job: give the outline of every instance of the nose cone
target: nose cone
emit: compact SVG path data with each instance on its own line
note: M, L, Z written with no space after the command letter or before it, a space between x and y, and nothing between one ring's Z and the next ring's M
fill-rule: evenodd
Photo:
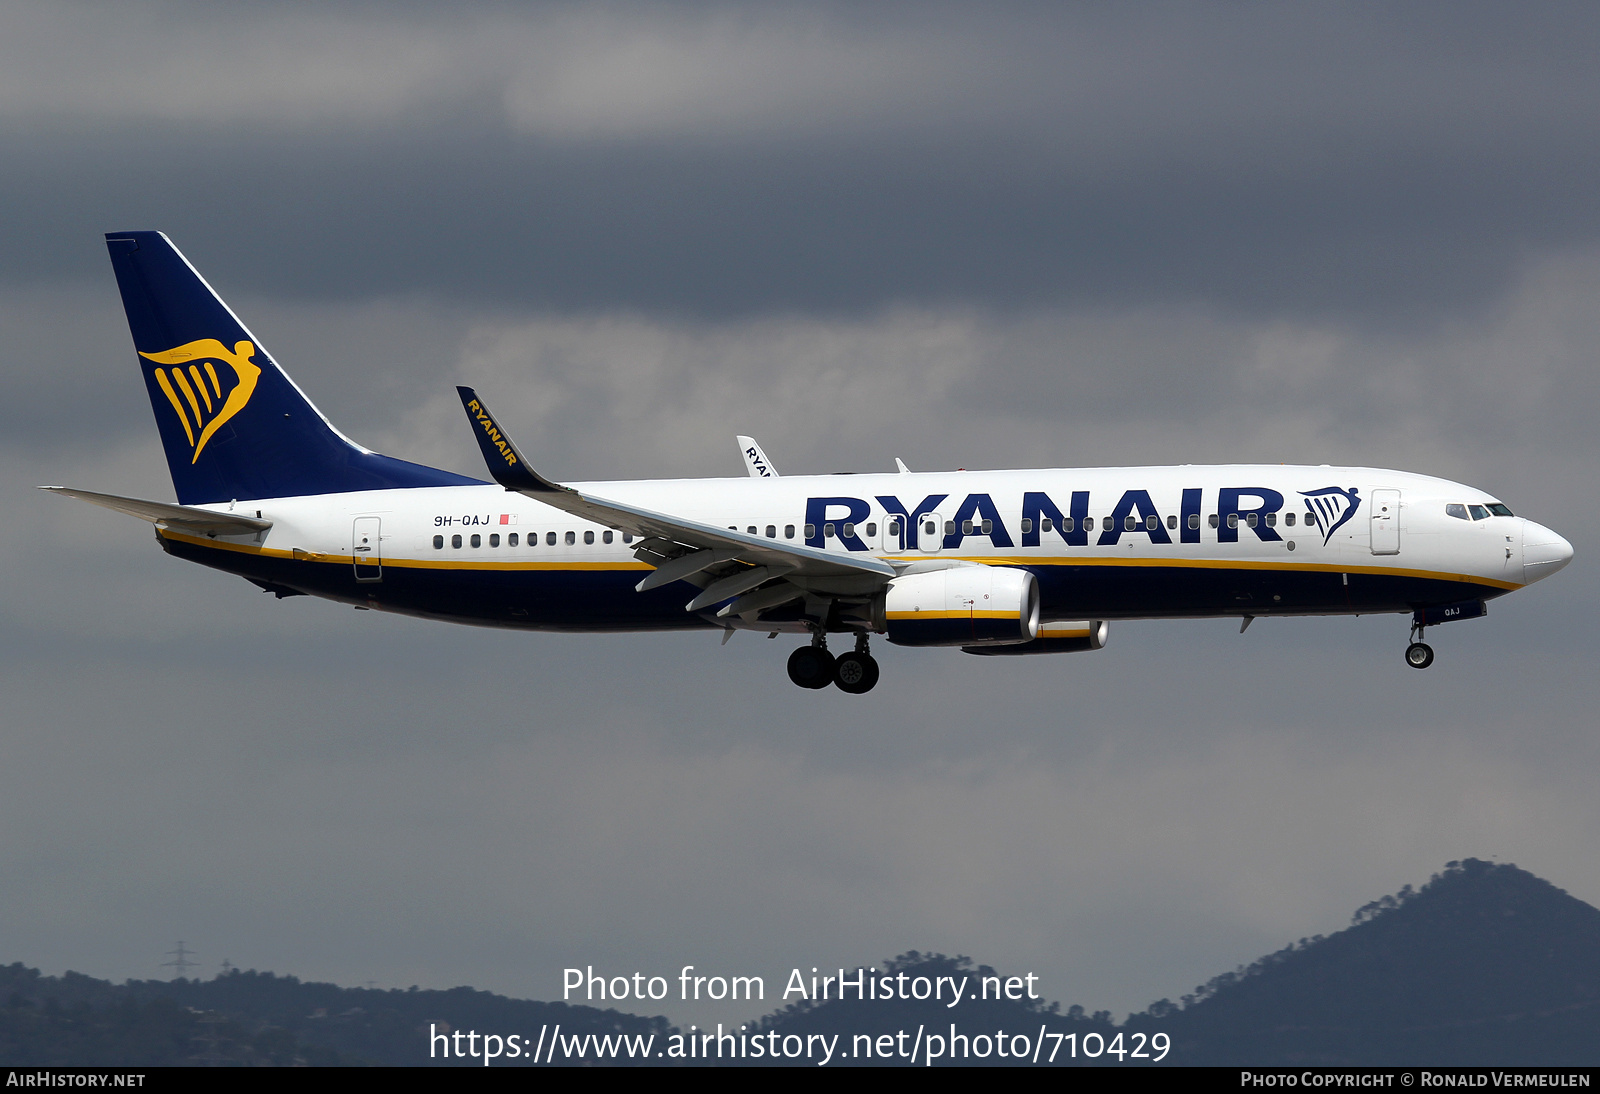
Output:
M1523 551L1524 579L1529 585L1561 570L1573 557L1573 547L1566 539L1553 531L1531 521L1525 521Z

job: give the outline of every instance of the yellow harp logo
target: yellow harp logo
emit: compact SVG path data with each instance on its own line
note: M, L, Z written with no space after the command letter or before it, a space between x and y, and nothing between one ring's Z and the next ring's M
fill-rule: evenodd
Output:
M177 413L194 452L191 463L196 462L205 445L221 426L243 409L253 393L262 370L250 360L257 351L252 343L244 340L237 342L231 352L215 339L201 339L158 353L140 353L142 357L169 368L155 368L154 375L157 383ZM232 376L219 376L218 363L231 372Z

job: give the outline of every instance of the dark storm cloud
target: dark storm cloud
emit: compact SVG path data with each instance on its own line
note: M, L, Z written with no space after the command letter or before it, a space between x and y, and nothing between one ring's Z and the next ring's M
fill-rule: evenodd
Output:
M625 17L628 9L468 13L457 27L370 15L377 40L409 44L386 70L357 49L359 21L329 32L385 78L364 98L334 79L285 90L247 56L232 82L266 87L260 100L221 94L222 76L201 69L188 93L169 91L144 69L123 71L131 106L110 98L52 105L36 93L7 114L9 161L0 201L41 211L12 228L0 249L7 278L84 269L57 241L121 227L160 227L252 290L324 299L424 292L532 308L632 308L705 316L788 310L863 311L894 302L1030 307L1167 299L1248 311L1406 322L1480 303L1502 290L1529 249L1596 236L1600 151L1583 128L1600 104L1589 66L1600 18L1577 8L1544 9L1526 21L1492 8L1374 15L1362 8L1183 8L1019 10L1013 20L983 20L946 8L896 35L891 20L722 8ZM251 40L252 21L233 14L196 48ZM304 39L292 15L271 20L272 38ZM473 67L457 60L475 47L489 60Z

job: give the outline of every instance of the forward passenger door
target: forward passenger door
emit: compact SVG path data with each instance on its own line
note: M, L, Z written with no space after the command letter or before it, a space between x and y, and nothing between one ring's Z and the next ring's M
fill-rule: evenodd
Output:
M1401 491L1391 489L1374 489L1371 494L1370 531L1371 539L1371 552L1375 555L1391 555L1400 553L1400 539L1399 516Z

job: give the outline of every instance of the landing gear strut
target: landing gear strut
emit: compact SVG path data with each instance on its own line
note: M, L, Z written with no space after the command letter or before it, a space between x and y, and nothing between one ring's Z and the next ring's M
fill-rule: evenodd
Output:
M1432 664L1435 656L1432 647L1421 641L1424 629L1422 624L1414 622L1411 631L1411 641L1405 652L1406 663L1413 668L1424 669Z
M868 637L865 633L857 635L855 651L840 655L835 661L834 682L840 690L850 694L861 694L871 690L877 684L880 674L878 663L868 652Z

